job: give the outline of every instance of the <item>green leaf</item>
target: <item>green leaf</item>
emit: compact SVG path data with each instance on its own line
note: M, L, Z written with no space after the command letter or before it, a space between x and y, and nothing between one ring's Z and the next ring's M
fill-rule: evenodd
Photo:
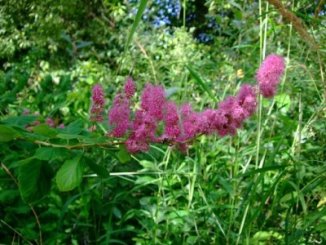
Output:
M211 89L208 88L207 83L207 82L203 80L197 72L189 65L186 66L190 73L190 75L194 78L197 83L202 89L203 91L207 92L207 93L210 97L212 99L216 102L218 102L216 96L214 96L211 90Z
M37 119L38 116L32 115L24 115L20 116L16 116L7 118L4 120L3 121L4 123L20 127L24 127L33 122Z
M152 171L160 171L160 170L155 163L150 161L144 160L140 161L139 160L139 164L142 166L143 166L144 169Z
M130 161L131 159L131 157L129 153L126 149L124 145L120 145L119 149L120 147L120 149L116 154L117 157L120 163L126 163Z
M290 96L286 94L279 94L275 96L275 100L277 104L280 109L280 111L284 113L284 114L287 113L290 108L291 102Z
M34 155L34 157L40 160L51 161L49 160L61 159L68 155L68 151L66 149L60 148L42 147L37 149Z
M75 159L65 161L63 165L61 166L56 175L56 182L58 187L60 191L70 191L72 190L80 184L82 179L82 174L83 170L82 165L80 162L81 156L78 156L74 158Z
M20 192L22 197L25 202L30 203L36 201L40 199L50 191L51 181L53 174L52 168L45 162L37 160L31 158L30 160L25 162L24 164L20 166L19 171L18 179Z
M128 36L127 41L125 46L125 50L127 49L131 42L134 34L141 20L142 15L146 7L148 0L141 0L140 2L136 16Z
M57 131L53 128L45 124L41 124L41 125L36 126L33 128L33 132L37 134L45 136L49 138L53 138L57 135Z
M155 185L158 181L159 183L159 179L148 176L139 176L135 182L135 185L145 185L143 186L153 184Z
M82 132L83 128L84 124L83 126L83 121L80 119L77 120L71 123L67 126L59 131L62 133L65 134L73 135L77 135Z
M17 131L12 128L8 126L2 125L0 125L0 142L8 142L14 139L19 135Z

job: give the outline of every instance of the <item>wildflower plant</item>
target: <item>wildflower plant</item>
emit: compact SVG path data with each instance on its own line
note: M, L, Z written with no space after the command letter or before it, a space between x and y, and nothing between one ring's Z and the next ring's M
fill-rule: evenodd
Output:
M275 95L277 87L284 72L285 66L284 59L280 56L271 53L263 62L257 73L256 78L258 82L257 86L246 84L242 85L237 95L228 97L223 101L218 104L217 108L207 108L200 112L196 112L189 103L183 104L179 106L174 102L166 98L164 88L159 85L146 84L142 93L140 101L140 108L135 110L132 118L132 105L131 100L135 93L136 88L135 83L131 78L127 78L123 92L116 95L109 113L109 123L112 129L108 135L113 137L124 138L126 149L131 153L143 152L148 150L151 143L162 143L164 142L182 149L187 149L188 145L198 136L203 135L217 134L222 137L229 135L235 135L238 129L242 126L244 121L248 118L255 112L257 104L257 97L260 92L265 98L270 98ZM91 111L95 116L96 119L101 119L99 116L103 109L104 102L103 93L99 86L95 84L92 95L93 103ZM93 114L90 119L94 118Z

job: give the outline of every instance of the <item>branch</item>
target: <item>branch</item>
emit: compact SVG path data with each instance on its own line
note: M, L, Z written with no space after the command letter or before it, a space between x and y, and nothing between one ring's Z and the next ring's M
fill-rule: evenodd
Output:
M39 244L42 245L43 243L42 235L41 224L37 214L34 208L31 204L27 203L31 210L35 218L39 231ZM19 189L19 184L17 180L6 166L2 163L1 162L1 167L10 177L13 180ZM22 237L19 233L16 232L16 233ZM9 226L8 226L8 227L12 228ZM13 230L15 231L14 228Z
M274 6L279 12L286 21L291 23L295 29L307 44L309 44L312 49L317 50L319 49L319 46L314 39L308 32L306 29L307 29L300 18L299 18L294 14L290 11L286 9L280 0L267 0L270 4L274 5Z

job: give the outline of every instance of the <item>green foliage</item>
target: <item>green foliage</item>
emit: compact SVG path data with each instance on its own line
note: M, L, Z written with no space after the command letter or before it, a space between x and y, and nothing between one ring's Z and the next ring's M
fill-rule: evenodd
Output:
M50 191L51 184L51 180L53 173L51 166L46 162L41 161L31 158L32 159L27 159L21 162L19 169L18 177L20 192L22 197L25 202L30 203L37 201L45 195Z

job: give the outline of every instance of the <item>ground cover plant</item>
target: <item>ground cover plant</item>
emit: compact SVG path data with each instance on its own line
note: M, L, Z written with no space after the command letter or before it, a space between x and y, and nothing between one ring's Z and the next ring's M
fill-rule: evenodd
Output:
M8 0L0 3L0 59L2 66L0 74L0 240L2 244L326 244L326 112L325 107L326 89L324 76L325 60L325 18L324 1L246 1L198 0L80 1L32 1Z

